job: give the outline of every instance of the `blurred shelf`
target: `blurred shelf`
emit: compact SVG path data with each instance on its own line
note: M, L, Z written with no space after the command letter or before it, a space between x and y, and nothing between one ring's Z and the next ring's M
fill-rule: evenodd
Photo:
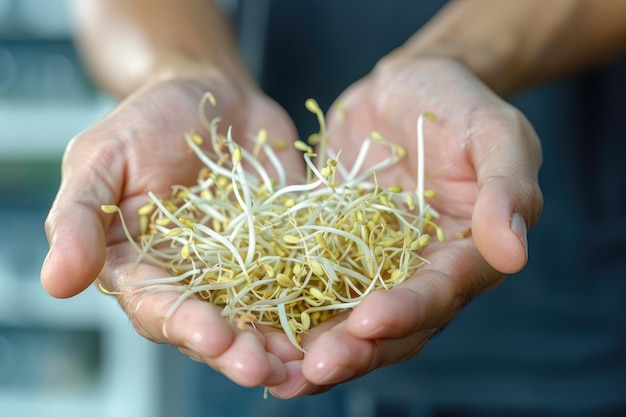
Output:
M73 28L72 20L68 9L66 0L48 0L44 1L36 0L0 0L0 37L19 38L29 37L34 38L59 38L71 36Z
M73 298L65 300L54 299L45 293L39 282L39 271L48 248L44 230L44 220L59 183L61 154L72 137L98 120L114 106L115 101L94 88L85 73L68 39L60 37L39 39L35 36L8 36L0 29L0 167L0 319L0 417L45 417L159 417L162 394L161 380L162 368L160 347L138 336L115 300L102 294L93 287ZM11 2L12 7L28 8L26 2Z
M94 123L110 110L116 102L96 88L86 74L70 39L0 39L0 127L0 156L4 159L59 158L70 139L82 130Z
M114 104L113 100L103 96L97 98L90 102L67 102L60 106L52 103L5 103L0 100L0 126L4 126L0 135L0 156L4 159L19 159L24 160L31 159L54 158L59 159L71 138L98 120L111 109Z
M60 300L51 298L40 285L39 272L48 247L44 231L44 221L59 184L61 156L72 137L96 122L114 107L116 101L96 88L85 71L72 43L72 26L66 8L66 0L0 0L0 351L0 417L165 417L162 410L167 396L163 386L163 347L138 336L114 298L105 296L93 287L70 299Z
M159 417L159 398L161 366L159 346L138 336L113 298L105 296L93 287L72 299L62 300L54 299L45 293L38 280L39 269L47 248L43 233L42 210L0 210L0 226L6 233L0 235L0 350L0 416L25 417L44 415L48 417L88 416L93 417Z

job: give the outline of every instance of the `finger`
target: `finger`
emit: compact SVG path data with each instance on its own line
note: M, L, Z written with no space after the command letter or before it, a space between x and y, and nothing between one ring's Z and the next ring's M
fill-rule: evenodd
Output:
M316 386L322 387L342 383L367 374L375 369L402 361L417 355L424 345L436 331L433 329L414 333L407 337L396 339L365 339L356 337L347 329L347 322L344 322L319 336L311 346L302 364L302 374L305 379Z
M66 152L63 165L62 181L57 195L46 220L45 226L50 248L42 267L41 274L42 285L51 296L63 298L76 295L92 283L100 271L105 261L106 238L105 233L111 216L103 216L99 206L119 199L113 191L112 183L119 182L123 169L115 143L109 142L108 147L100 152L85 145L85 140L74 139Z
M396 287L386 290L374 291L363 300L350 315L347 321L348 330L356 337L366 339L401 338L420 331L438 329L447 324L462 307L484 290L495 285L502 278L501 274L495 272L482 258L476 249L464 241L447 242L443 248L433 252L427 256L432 265L422 267L417 274Z
M133 290L133 282L148 280L163 274L158 268L143 264L134 267L128 263L118 266L109 261L100 280L108 285L114 284L118 290L116 294L120 303L138 334L156 343L167 343L178 347L193 359L207 364L240 385L247 386L272 385L282 382L286 374L282 361L276 355L266 352L264 335L250 327L242 331L235 330L221 314L220 309L203 300L182 294L172 286L137 287ZM116 277L105 276L110 273Z
M486 146L474 146L476 160L481 162L477 166L478 182L480 186L474 209L472 220L472 235L478 249L492 267L506 274L518 272L526 264L528 256L527 231L536 223L542 208L543 200L538 181L538 174L541 163L541 151L538 139L532 127L517 111L514 116L514 122L508 124L509 128L495 129L485 141Z
M273 395L279 398L292 398L300 396L318 394L327 391L332 386L320 386L312 383L303 376L302 369L303 359L307 356L310 348L315 342L317 338L336 326L347 318L347 314L340 314L316 326L308 332L303 334L300 346L307 353L303 356L300 350L296 349L299 355L291 354L297 358L284 361L287 372L287 376L284 382L279 385L273 387L270 391ZM280 331L285 339L284 332Z
M269 392L274 396L278 398L285 399L293 398L301 396L310 395L318 392L320 388L306 379L302 373L302 360L296 360L285 363L286 373L286 377L283 383L270 388Z
M278 387L273 391L277 396L286 397L315 393L320 389L364 375L376 368L399 362L417 355L428 340L452 319L461 307L500 277L481 257L475 248L467 248L467 241L457 241L429 255L429 260L441 269L425 268L418 274L397 287L387 290L377 290L369 295L342 321L346 315L316 327L304 341L307 353L302 363L302 375L290 374L285 384ZM472 271L471 277L459 272L465 268Z
M178 348L181 352L198 362L203 363L222 373L231 380L239 385L248 387L263 386L270 387L283 383L287 376L287 370L281 359L270 353L265 355L259 354L260 350L256 348L255 336L251 335L252 331L245 331L236 333L232 343L223 354L215 357L208 356L188 347L183 346Z
M299 360L301 360L303 356L303 352L294 346L288 338L283 330L271 327L263 326L259 326L258 329L265 339L266 350L277 356L284 363Z
M283 363L279 358L272 354L266 353L258 335L255 335L253 331L247 330L237 332L234 340L231 346L222 354L214 358L208 357L205 361L213 368L221 372L237 384L248 387L263 386L273 386L281 383L285 380L287 372Z
M208 302L201 300L190 299L184 302L176 313L167 321L167 335L160 335L166 342L183 348L193 359L207 364L214 369L222 373L237 384L248 387L263 386L273 386L281 383L285 380L287 373L282 360L274 354L266 351L265 338L258 332L248 325L245 330L236 330L231 327L224 318L206 310Z

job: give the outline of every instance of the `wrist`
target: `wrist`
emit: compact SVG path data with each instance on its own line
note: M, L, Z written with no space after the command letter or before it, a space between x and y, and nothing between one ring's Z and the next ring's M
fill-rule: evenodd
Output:
M510 94L516 90L517 78L514 69L520 65L511 65L495 50L480 44L465 44L453 41L442 41L435 43L417 42L400 48L390 54L381 61L380 66L385 67L392 67L400 65L405 65L410 62L418 60L430 60L451 61L464 66L498 95L505 96Z
M242 63L237 59L232 60L226 59L201 59L177 53L168 54L164 53L155 59L148 75L142 85L149 85L162 82L185 79L198 82L209 88L213 88L217 85L221 84L230 86L242 94L247 94L251 91L259 91L259 86Z
M213 78L218 74L237 83L254 85L238 52L229 17L216 0L182 0L174 2L167 0L95 0L73 2L76 21L76 43L85 63L95 80L105 89L121 99L149 83L177 78Z
M511 1L489 0L458 0L449 3L427 24L394 53L396 57L412 59L423 57L436 57L453 59L463 64L495 92L504 97L562 75L581 60L575 52L573 39L580 39L577 30L584 21L584 5L590 6L590 2L563 0L547 2L540 0Z

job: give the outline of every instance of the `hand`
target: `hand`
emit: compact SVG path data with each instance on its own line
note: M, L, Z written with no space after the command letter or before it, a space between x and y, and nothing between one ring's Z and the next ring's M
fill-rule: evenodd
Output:
M374 131L406 147L408 158L393 168L378 174L378 181L386 186L400 185L407 190L416 188L416 121L421 112L433 112L438 119L424 124L426 188L435 190L438 195L429 202L442 215L436 222L446 231L447 241L427 246L424 255L431 263L420 268L414 276L393 289L374 291L355 309L315 328L302 340L307 352L303 359L287 362L288 379L270 391L281 398L321 392L336 384L361 376L379 367L403 361L416 356L432 336L443 328L463 306L484 290L495 287L506 274L519 271L527 261L527 228L535 224L542 206L542 197L537 181L542 156L538 139L529 123L518 111L498 97L461 64L444 59L387 62L381 65L370 75L349 88L339 99L345 108L344 121L335 113L329 125L337 131L330 140L335 149L343 148L342 161L350 167L362 139ZM369 163L375 163L377 152L373 149Z
M101 285L110 291L122 291L117 298L140 335L159 343L171 343L195 359L207 363L242 385L273 385L285 379L285 369L280 359L265 350L265 337L252 329L237 332L220 314L219 309L204 301L189 299L183 303L166 325L167 335L163 328L165 314L181 294L174 292L163 292L143 298L143 294L120 290L120 284L163 276L163 272L156 267L143 263L134 268L137 253L126 240L117 216L101 212L102 204L117 204L136 234L138 230L137 208L147 203L147 192L151 191L160 196L169 196L173 184L193 184L202 165L195 155L186 151L183 134L191 128L200 133L204 131L199 123L198 106L203 93L210 90L216 97L218 107L206 109L208 119L221 115L223 130L232 125L235 138L267 128L269 141L279 138L289 143L296 137L295 129L284 111L254 88L243 90L241 86L219 78L201 82L185 79L155 82L134 93L103 120L74 139L64 155L62 184L45 225L51 248L42 268L41 277L44 288L54 297L70 297L80 292L93 283L97 276ZM302 171L301 159L282 154L291 172Z

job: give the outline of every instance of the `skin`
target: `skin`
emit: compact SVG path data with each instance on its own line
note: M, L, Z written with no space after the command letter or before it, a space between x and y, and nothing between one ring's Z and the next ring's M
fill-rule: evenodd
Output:
M163 318L179 294L164 292L148 296L122 291L115 294L139 334L155 342L173 344L195 360L205 363L243 386L270 386L272 394L285 398L317 393L378 368L414 357L437 331L452 319L456 312L481 292L497 286L507 274L518 272L527 262L527 232L537 221L543 202L537 178L542 161L540 141L524 116L500 97L610 59L624 52L626 2L603 0L568 0L511 2L496 0L451 1L433 20L338 98L346 110L344 119L331 111L329 123L335 148L356 149L360 139L374 129L406 147L408 159L378 176L382 184L415 188L416 119L423 110L437 114L437 120L425 123L426 186L439 192L432 202L449 239L445 244L432 244L425 254L432 263L397 288L373 293L354 310L314 328L303 339L306 356L292 346L281 331L260 327L238 331L224 321L215 307L195 299L186 300L166 324ZM201 165L182 145L182 134L189 129L201 130L196 117L200 97L207 89L215 94L219 106L206 109L208 117L221 115L224 127L233 124L235 138L267 127L270 140L295 140L295 129L283 109L262 93L244 68L223 15L212 1L81 0L77 3L78 41L96 80L123 100L111 114L72 140L64 156L62 183L45 225L51 248L40 273L43 287L54 297L73 297L95 282L114 292L122 283L160 276L160 271L146 263L133 268L136 254L123 235L118 219L99 210L102 204L117 204L125 214L129 225L137 224L132 212L145 203L148 190L166 196L172 184L192 184ZM301 173L301 165L291 149L280 155L289 170ZM461 239L452 236L471 227L472 235ZM344 151L341 158L348 166L354 156Z

